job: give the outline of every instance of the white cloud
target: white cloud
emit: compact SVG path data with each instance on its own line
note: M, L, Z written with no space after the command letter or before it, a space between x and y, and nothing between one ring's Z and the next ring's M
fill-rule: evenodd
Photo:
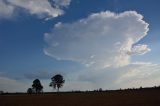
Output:
M57 1L53 2L49 2L49 0L0 0L0 17L7 18L11 17L14 14L16 10L16 8L21 8L26 10L32 15L36 15L40 18L44 18L47 19L56 17L63 14L65 12L61 9L64 7L68 6L70 4L70 0L60 0L59 2Z
M131 51L128 52L128 54L133 55L133 54L137 54L142 55L152 50L148 48L148 45L143 45L139 44L134 46L133 46L131 50Z
M14 7L10 5L9 5L5 2L3 1L5 0L0 0L0 19L5 18L9 18L13 15Z
M27 83L18 81L17 80L2 76L0 76L0 89L1 91L10 92L26 92L27 88L30 87Z
M52 0L54 3L55 1L55 3L58 7L61 6L68 6L70 4L71 0Z
M160 74L160 69L159 71L160 66L158 64L154 64L150 62L146 62L132 61L132 55L143 55L151 50L146 44L139 44L138 42L146 36L149 29L147 25L150 25L143 20L143 16L134 11L128 11L118 14L111 12L107 11L105 12L97 13L93 14L86 18L72 23L62 23L60 22L55 25L53 29L50 33L45 33L44 38L48 45L48 47L44 49L45 54L59 60L69 60L78 62L86 65L85 69L79 71L75 71L75 73L69 73L68 77L69 76L74 76L74 78L66 81L66 86L63 88L65 89L69 88L72 89L72 84L74 85L73 89L80 89L84 90L91 89L91 90L100 88L107 89L113 89L133 87L148 86L154 86L159 84L160 80L159 76Z
M125 88L130 87L139 87L141 86L146 87L151 86L155 86L159 85L160 79L159 77L160 73L160 65L156 64L140 62L136 63L138 62L132 64L125 70L127 70L124 74L120 76L118 80L116 81L116 85L117 84L121 87Z
M66 80L66 82L62 88L63 91L67 91L78 90L83 91L90 90L94 90L94 88L96 88L94 84L92 82L88 81L77 81L71 80L73 81L69 81L67 82Z
M101 69L108 67L114 67L112 66L119 67L124 66L130 64L131 53L132 54L143 54L150 50L147 46L148 45L139 45L141 44L136 45L134 44L138 42L139 41L144 37L145 37L149 29L148 28L148 23L147 23L143 20L143 16L134 11L128 11L118 14L111 12L107 11L105 12L95 13L86 18L73 23L57 23L53 29L52 32L48 33L45 34L45 40L48 44L48 48L44 49L45 54L60 60L68 60L80 62L84 64L89 67L96 66L98 69L103 68Z
M140 62L137 62L123 67L117 68L110 67L102 70L98 70L88 69L81 71L76 72L74 73L70 73L68 77L71 76L77 76L73 79L67 80L65 84L64 89L65 90L77 89L78 90L82 88L82 90L92 90L100 88L107 89L111 89L128 88L137 87L139 88L140 86L147 87L158 86L160 82L160 77L159 79L160 71L160 65L156 64ZM73 84L74 86L71 85Z

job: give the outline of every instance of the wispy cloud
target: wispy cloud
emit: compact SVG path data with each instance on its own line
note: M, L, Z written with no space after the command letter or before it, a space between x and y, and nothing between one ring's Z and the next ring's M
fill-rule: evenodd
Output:
M22 10L25 10L32 15L36 15L40 18L43 18L47 20L47 19L56 17L63 14L64 13L63 8L68 6L70 4L70 0L59 0L61 1L55 0L49 0L51 1L47 0L0 0L0 18L11 18L11 16L13 16L15 12ZM22 9L17 9L17 8L21 8Z
M59 7L62 6L63 7L64 6L65 7L69 5L71 1L72 0L50 0L50 1L55 3L55 5Z
M15 6L9 5L3 0L0 0L0 19L7 18L9 18L13 15L14 7Z
M102 70L87 69L82 71L75 71L75 73L69 73L74 75L71 76L77 76L76 78L71 80L67 80L65 86L64 85L64 90L76 89L87 90L92 90L100 88L107 89L115 89L124 88L141 87L139 86L148 87L155 86L159 85L160 79L159 77L160 73L160 69L159 71L160 65L151 63L140 62L136 62L123 67L117 68L106 68ZM74 86L71 85L73 84Z
M146 87L151 86L155 86L159 85L160 80L159 76L160 74L160 65L156 64L148 63L135 62L137 63L130 64L126 70L127 70L124 74L120 76L118 80L116 82L117 85L119 85L119 87L127 88L128 87L138 87L142 86Z
M51 78L53 73L51 73L47 71L39 71L37 72L32 72L24 74L24 77L28 79L37 79L35 78L42 79L50 79Z
M136 54L141 55L142 55L152 50L149 48L148 49L148 45L145 45L139 44L134 46L133 46L131 50L131 51L128 52L129 55L138 55Z
M28 87L29 87L31 86L27 83L19 81L16 80L5 76L0 76L0 90L7 92L9 91L10 92L22 92L26 91Z

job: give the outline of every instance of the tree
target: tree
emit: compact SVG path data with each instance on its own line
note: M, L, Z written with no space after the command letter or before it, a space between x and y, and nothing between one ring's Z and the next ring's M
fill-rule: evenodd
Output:
M42 87L41 83L39 79L35 79L33 82L32 86L36 93L38 93L42 92L43 88L43 85Z
M32 94L33 93L33 89L32 88L28 88L27 92L28 94Z
M65 81L63 78L63 76L59 74L56 75L51 78L52 81L49 86L54 88L55 90L57 88L58 93L59 91L59 87L60 89L63 85Z
M4 94L4 92L2 91L0 91L0 95Z

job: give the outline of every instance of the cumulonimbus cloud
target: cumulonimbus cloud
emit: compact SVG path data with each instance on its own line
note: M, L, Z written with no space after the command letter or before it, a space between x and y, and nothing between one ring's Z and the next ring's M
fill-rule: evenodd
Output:
M109 11L105 11L105 12L96 13L92 14L86 18L85 18L73 23L60 23L60 22L55 25L51 32L47 33L45 33L44 37L46 42L49 46L44 49L45 54L54 58L61 60L68 60L80 62L84 64L89 67L92 66L98 66L98 68L102 68L114 66L119 67L127 65L130 63L130 59L132 54L142 54L146 53L150 50L147 45L143 44L134 45L140 41L140 40L146 36L149 29L148 26L150 25L143 20L143 16L134 11L128 11L121 13L117 14Z
M47 19L56 17L63 14L64 13L63 8L69 5L71 1L69 0L0 0L0 18L11 18L14 14L16 12L17 8L21 8L23 11L23 9L25 10L32 15L36 15L40 18L44 18Z

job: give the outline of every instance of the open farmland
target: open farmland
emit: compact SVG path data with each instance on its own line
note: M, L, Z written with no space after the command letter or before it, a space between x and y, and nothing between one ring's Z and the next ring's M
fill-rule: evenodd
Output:
M146 89L144 90L133 90L117 91L99 92L84 92L74 93L72 92L68 93L64 93L40 94L30 94L32 95L26 94L13 94L1 95L0 98L0 106L160 106L160 89Z

